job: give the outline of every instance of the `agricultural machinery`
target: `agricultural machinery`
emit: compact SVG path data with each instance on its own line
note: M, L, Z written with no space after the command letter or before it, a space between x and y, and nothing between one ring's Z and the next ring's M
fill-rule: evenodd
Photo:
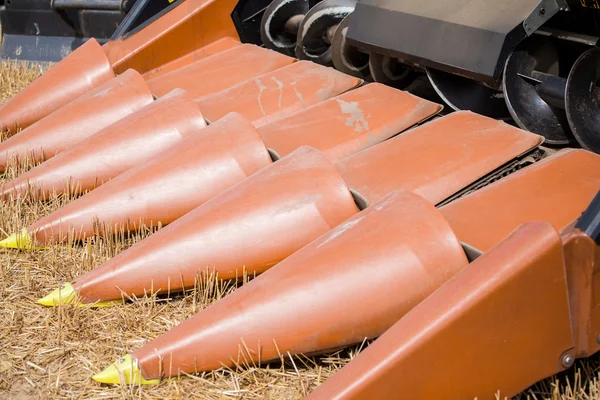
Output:
M515 395L538 381L571 367L577 358L589 357L600 349L599 295L600 229L600 4L591 0L443 0L432 2L412 0L179 0L170 5L141 0L131 3L117 1L122 22L105 44L89 36L108 37L91 29L77 39L57 64L0 108L0 124L9 138L0 143L0 170L25 160L37 165L2 185L1 201L45 201L58 194L77 198L0 242L0 246L26 251L138 230L145 225L168 225L72 282L57 282L57 289L37 301L46 306L116 307L132 298L185 291L209 273L225 280L255 279L92 377L103 384L155 384L168 377L240 365L241 360L263 363L279 359L281 354L317 354L375 339L365 351L308 396L315 399L430 398L490 398ZM79 21L100 3L107 9L113 2L77 2ZM61 2L54 0L40 16L58 18ZM24 52L33 52L34 38L21 38Z

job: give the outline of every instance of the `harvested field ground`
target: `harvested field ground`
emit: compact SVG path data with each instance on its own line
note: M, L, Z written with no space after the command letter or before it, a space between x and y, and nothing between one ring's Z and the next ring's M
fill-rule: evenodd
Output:
M123 306L93 310L68 306L47 309L34 302L61 284L95 267L150 233L146 231L132 238L119 237L108 240L92 238L85 243L53 247L40 251L15 251L0 249L0 398L5 399L242 399L296 399L311 391L351 359L360 350L359 346L321 357L293 357L282 355L282 361L263 366L243 365L236 370L224 369L209 373L166 380L159 385L138 387L100 385L89 378L116 360L236 289L233 285L213 280L199 284L193 291L167 299L145 298ZM546 380L527 390L517 399L600 399L599 363L596 355L593 359L580 362L570 372ZM68 198L56 197L47 202L1 202L0 207L0 239L69 202ZM39 74L39 67L28 68L3 62L0 66L0 103L11 97ZM14 164L0 180L0 184L28 167ZM475 380L477 366L473 366Z

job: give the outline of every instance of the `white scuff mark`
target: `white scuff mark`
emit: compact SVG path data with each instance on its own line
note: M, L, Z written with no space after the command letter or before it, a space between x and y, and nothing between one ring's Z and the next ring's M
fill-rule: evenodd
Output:
M296 95L303 107L306 107L306 104L304 99L303 98L302 94L297 90L296 86L296 82L293 82L292 85L292 87Z
M348 116L346 120L346 125L352 127L356 133L362 133L364 130L369 131L369 127L368 123L365 118L364 113L359 106L358 102L347 102L340 99L336 99L340 107L342 113Z
M18 56L20 56L22 52L22 46L18 46L15 51L15 55Z
M262 100L262 95L266 87L260 80L261 79L256 78L255 81L259 89L258 101L260 109L264 117L265 115L266 117L266 113L263 107Z
M106 88L101 91L93 95L92 97L103 97L108 94L111 90L111 88Z
M341 235L345 232L357 225L364 217L362 216L350 221L349 221L335 229L324 241L317 246L317 248L319 248L325 245L329 242L335 239Z
M386 196L383 200L374 205L374 209L378 211L380 211L384 209L387 205L391 203L394 197L393 194L389 194L391 195Z
M282 100L284 84L275 77L274 76L271 78L277 85L279 90L278 105L278 110L281 110L282 106Z

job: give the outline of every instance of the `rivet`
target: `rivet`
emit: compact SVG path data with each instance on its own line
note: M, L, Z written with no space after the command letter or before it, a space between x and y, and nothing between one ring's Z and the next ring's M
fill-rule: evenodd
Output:
M564 355L562 359L562 363L565 368L570 368L574 363L575 362L575 358L572 354L568 353Z
M600 343L600 333L598 336L597 334L596 340L599 345Z

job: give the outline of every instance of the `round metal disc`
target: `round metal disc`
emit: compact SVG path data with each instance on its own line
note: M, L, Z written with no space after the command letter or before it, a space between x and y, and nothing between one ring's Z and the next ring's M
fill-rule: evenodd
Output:
M295 56L295 52L297 32L289 32L286 28L286 23L294 16L306 14L309 10L310 5L308 0L275 0L267 8L263 15L260 26L260 33L263 44L268 48L290 56Z
M572 68L567 81L566 98L566 111L570 127L576 139L582 147L600 154L600 88L597 86L600 82L600 48L594 48L587 51L581 56L577 60Z
M333 65L336 69L349 75L364 79L369 76L369 58L368 54L361 52L356 48L348 44L346 40L346 35L352 14L350 14L343 19L338 25L333 37L331 45L331 53Z
M482 115L497 119L505 119L510 117L502 92L490 88L470 79L456 75L433 69L426 68L427 75L433 87L440 97L454 110L469 110Z
M503 89L507 105L512 117L521 128L544 136L547 143L553 145L567 145L571 140L568 124L564 111L547 103L539 94L536 88L536 82L529 78L534 75L534 71L540 72L551 75L559 75L558 53L554 45L545 38L533 37L520 45L508 58L505 65L503 81Z
M419 74L398 60L394 58L375 53L371 53L369 59L369 70L374 81L399 89L404 89L414 82L418 75Z
M354 11L357 0L324 0L311 9L302 21L299 27L295 52L296 58L304 60L310 60L319 64L331 66L332 64L331 48L328 36L330 29L334 28L348 15Z

